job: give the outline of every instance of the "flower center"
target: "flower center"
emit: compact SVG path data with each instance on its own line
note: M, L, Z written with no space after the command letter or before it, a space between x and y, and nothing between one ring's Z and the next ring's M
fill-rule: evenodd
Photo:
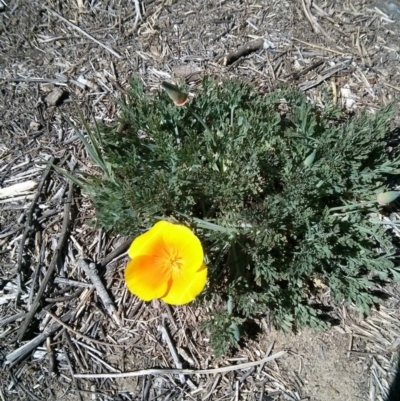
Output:
M183 261L179 254L177 250L173 248L171 248L168 253L168 256L167 263L171 269L174 273L180 272L181 268L183 264Z

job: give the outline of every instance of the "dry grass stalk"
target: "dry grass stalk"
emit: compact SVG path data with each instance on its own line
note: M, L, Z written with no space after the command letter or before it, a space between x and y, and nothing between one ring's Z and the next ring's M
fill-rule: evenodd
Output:
M177 375L184 374L182 375L205 374L215 374L234 371L245 369L265 363L281 357L286 354L286 351L280 351L270 356L262 359L258 361L212 369L201 369L197 370L189 369L150 369L133 372L126 372L118 374L76 374L75 377L78 378L123 378L139 376L154 375Z

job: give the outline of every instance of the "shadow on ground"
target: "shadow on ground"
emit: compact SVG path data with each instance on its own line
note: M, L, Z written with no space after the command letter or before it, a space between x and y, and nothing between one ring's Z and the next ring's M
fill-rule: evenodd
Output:
M400 401L400 353L399 355L397 367L397 372L391 387L390 392L386 401Z

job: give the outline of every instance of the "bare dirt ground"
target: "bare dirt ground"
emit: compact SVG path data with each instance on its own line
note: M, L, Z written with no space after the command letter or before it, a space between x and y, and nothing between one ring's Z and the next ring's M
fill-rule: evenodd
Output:
M206 310L192 306L172 308L159 302L145 304L128 293L122 281L127 240L99 230L90 222L95 213L89 200L43 161L54 157L54 163L68 170L90 171L94 168L75 133L64 120L65 115L81 127L73 102L77 103L89 121L113 122L118 116L117 100L123 96L131 77L139 76L150 89L158 91L161 80L185 81L194 92L203 74L249 80L263 93L284 82L300 86L313 102L321 103L324 96L329 96L348 109L373 111L392 101L398 103L400 96L400 3L379 1L241 0L108 0L26 1L0 0L0 192L0 221L0 400L257 400L261 401L288 400L330 401L385 400L395 370L400 334L399 290L396 286L382 287L388 298L383 306L366 320L357 320L351 307L336 308L335 314L340 324L322 333L308 330L286 336L270 327L267 317L255 322L256 330L244 336L242 349L222 358L215 358L208 344L207 334L200 326ZM110 317L91 279L77 263L81 255L93 260L117 311L114 319ZM192 375L163 374L145 369L181 367L196 370ZM259 38L262 45L247 54L235 55L240 46ZM125 372L137 372L126 378L113 378ZM398 113L392 129L400 126ZM78 374L98 376L82 378Z

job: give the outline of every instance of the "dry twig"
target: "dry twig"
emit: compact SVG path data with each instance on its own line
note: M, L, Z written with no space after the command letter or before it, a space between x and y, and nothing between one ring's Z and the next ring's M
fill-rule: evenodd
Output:
M116 309L113 302L110 297L101 280L97 272L96 263L88 263L83 259L78 260L78 267L82 268L85 272L92 282L97 292L105 307L107 312L114 321L120 326L121 322Z
M101 345L113 347L118 347L120 348L130 346L127 344L113 344L104 342L90 337L78 332L77 331L73 329L49 311L45 312L52 317L55 321L74 334L83 338L90 342L92 342Z
M139 19L141 19L141 15L140 6L139 0L133 0L135 7L136 17L135 15L134 29L135 29L138 23Z
M261 38L247 43L241 46L235 51L232 52L228 54L222 58L222 64L225 66L232 64L235 61L242 57L243 57L264 47L264 39Z
M67 238L68 229L70 218L70 211L72 202L73 194L73 183L70 181L69 186L68 196L64 206L64 212L63 223L61 231L58 242L51 261L48 269L39 289L35 299L20 328L16 340L17 342L21 341L32 319L40 305L41 299L48 284L56 268L58 260Z
M45 6L44 6L48 11L50 13L77 31L91 40L95 43L102 47L109 52L115 56L120 59L124 57L116 51L115 50L99 41L79 27L68 20L53 10Z
M318 78L317 79L312 81L306 82L300 85L300 89L303 91L306 91L314 87L319 85L326 80L338 72L347 68L348 64L349 63L342 63L338 65L328 69L322 72L323 75Z
M154 375L177 375L184 374L182 375L203 374L214 374L250 368L270 361L281 357L286 354L286 351L280 351L270 356L262 359L258 361L212 369L203 369L199 370L187 369L151 369L143 370L132 372L127 372L115 374L77 374L73 377L80 378L123 378L139 376Z
M32 201L29 209L27 215L24 232L21 240L17 263L17 272L20 272L23 260L23 253L25 245L25 242L32 228L33 219L33 215L34 209L41 194L44 184L48 177L52 166L54 162L54 156L49 161L49 163L43 173L38 187L35 195Z
M121 245L109 254L98 263L99 267L102 268L106 267L111 261L120 255L128 250L130 245L132 242L132 238L130 238L122 243Z
M178 354L174 346L167 330L164 326L160 326L159 329L161 332L164 340L167 344L169 349L176 368L178 369L182 369L182 363L180 362ZM185 378L183 374L180 374L179 377L181 384L185 384Z
M304 13L306 17L310 23L315 33L319 34L321 32L326 37L330 40L331 40L331 38L322 27L318 23L316 19L311 13L309 2L309 0L308 1L304 0L302 0L302 4Z
M299 39L293 37L292 40L293 40L308 46L311 47L326 51L332 53L344 56L348 55L348 54L332 49L322 46L310 43L308 43Z
M61 324L55 324L49 329L45 332L40 334L30 341L17 349L6 356L6 360L9 364L13 365L23 359L41 344L46 340L46 338L54 334L61 328Z

